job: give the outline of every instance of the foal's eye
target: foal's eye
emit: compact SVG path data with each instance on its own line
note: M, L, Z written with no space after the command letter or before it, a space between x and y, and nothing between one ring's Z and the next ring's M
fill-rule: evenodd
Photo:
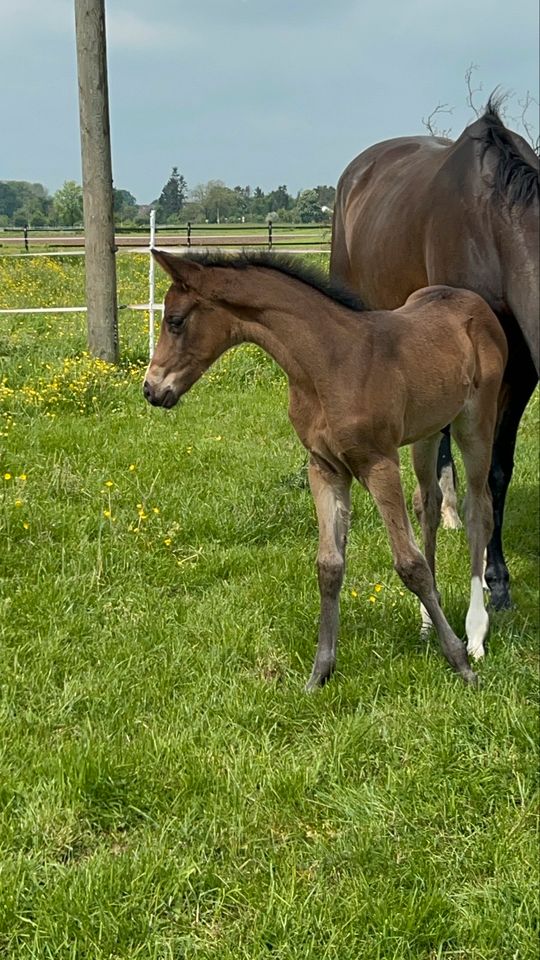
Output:
M186 320L186 316L172 315L166 318L166 322L170 330L175 333L179 333L184 326Z

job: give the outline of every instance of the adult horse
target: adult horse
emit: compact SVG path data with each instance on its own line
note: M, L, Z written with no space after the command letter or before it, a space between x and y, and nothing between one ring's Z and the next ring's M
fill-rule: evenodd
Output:
M489 303L504 328L509 347L509 358L501 391L499 415L490 475L494 515L494 531L488 547L485 575L495 609L510 606L509 575L502 548L502 528L505 499L513 468L513 457L519 421L536 384L539 370L539 194L538 157L522 137L506 128L499 115L496 104L491 98L482 117L466 128L457 141L425 136L393 139L370 147L349 164L338 183L334 212L330 276L347 284L361 296L368 309L395 309L415 290L430 284L447 284L476 291ZM430 377L430 357L426 355L425 376Z

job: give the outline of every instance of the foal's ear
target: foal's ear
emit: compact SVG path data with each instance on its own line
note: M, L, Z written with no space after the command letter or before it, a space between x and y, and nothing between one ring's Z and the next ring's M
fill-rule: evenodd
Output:
M154 258L159 264L171 277L173 281L181 283L189 287L198 287L200 284L200 276L203 266L197 262L181 254L173 254L152 248L151 252Z

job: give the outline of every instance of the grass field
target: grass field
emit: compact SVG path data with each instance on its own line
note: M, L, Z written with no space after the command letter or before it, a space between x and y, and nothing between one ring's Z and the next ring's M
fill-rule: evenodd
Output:
M301 482L302 451L288 423L286 382L273 364L252 346L227 354L173 412L152 409L142 401L140 386L146 359L145 317L121 313L122 364L114 369L85 356L82 317L0 317L2 583L0 737L0 957L12 960L181 960L536 960L538 953L538 571L538 396L532 401L522 425L507 512L506 544L516 608L494 618L479 691L469 690L451 673L434 643L420 643L418 607L393 573L385 535L368 495L357 489L343 596L339 669L330 685L312 697L302 692L313 656L318 606L315 566L317 531L310 495ZM84 303L81 259L22 260L0 259L0 307ZM468 589L467 554L463 533L440 532L440 585L449 619L462 635ZM133 302L146 297L147 261L142 257L119 258L119 302ZM413 487L407 452L402 458L408 495Z

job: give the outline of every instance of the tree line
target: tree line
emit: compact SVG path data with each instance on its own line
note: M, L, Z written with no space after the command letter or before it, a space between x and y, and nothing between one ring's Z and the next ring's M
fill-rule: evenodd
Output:
M147 225L150 208L156 209L157 224L193 222L198 223L264 222L270 220L277 222L325 223L331 219L335 190L334 186L322 185L300 191L294 197L284 184L267 193L259 187L243 186L228 187L222 180L212 180L197 185L189 190L185 179L175 166L158 197L152 204L139 204L131 192L125 189L114 189L114 213L116 226ZM41 228L45 226L72 227L83 226L82 187L74 181L66 181L52 196L41 183L0 180L0 227Z

